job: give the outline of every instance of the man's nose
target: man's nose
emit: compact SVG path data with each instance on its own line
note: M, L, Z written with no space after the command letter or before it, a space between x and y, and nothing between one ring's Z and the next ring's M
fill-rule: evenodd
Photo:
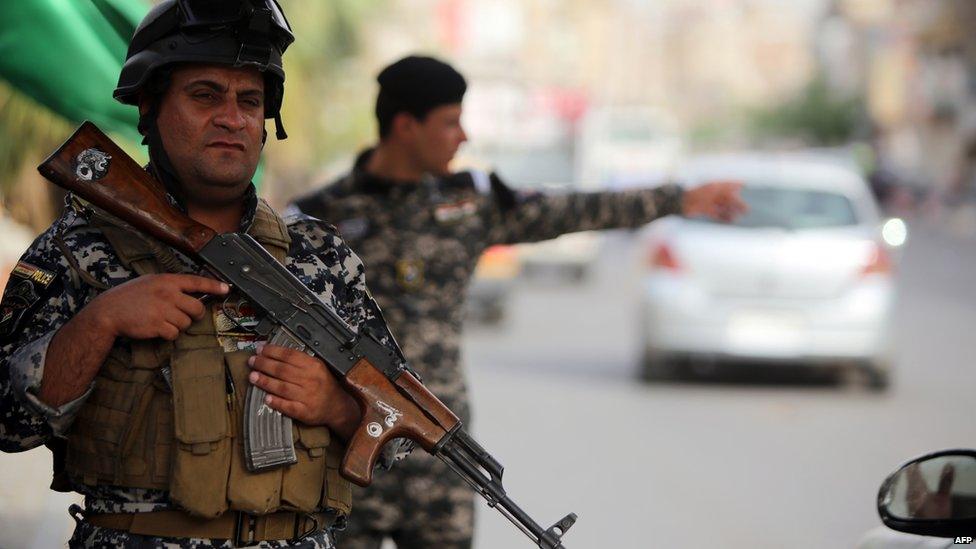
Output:
M243 130L246 125L247 121L242 110L236 101L230 100L222 103L213 119L214 125L234 132Z
M468 141L468 137L463 127L460 127L460 143L464 143L464 142Z

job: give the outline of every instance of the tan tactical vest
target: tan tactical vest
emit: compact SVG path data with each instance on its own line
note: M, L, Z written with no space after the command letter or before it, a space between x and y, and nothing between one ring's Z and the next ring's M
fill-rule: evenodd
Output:
M215 517L229 509L263 515L280 510L310 512L327 506L348 514L351 504L351 485L337 473L344 450L343 444L330 444L330 430L292 422L298 463L257 474L247 471L243 452L242 419L251 351L225 352L218 340L212 310L204 318L193 323L174 343L159 339L131 342L131 352L120 345L112 349L95 380L94 390L81 409L68 435L65 472L74 480L89 485L107 485L168 490L172 501L196 516ZM118 226L118 221L96 213L91 223L102 230L123 264L140 275L178 270L178 262L170 249ZM280 261L284 260L290 240L285 224L262 199L249 233ZM169 365L172 372L172 391L161 374L160 368ZM228 395L228 373L234 380L235 394Z

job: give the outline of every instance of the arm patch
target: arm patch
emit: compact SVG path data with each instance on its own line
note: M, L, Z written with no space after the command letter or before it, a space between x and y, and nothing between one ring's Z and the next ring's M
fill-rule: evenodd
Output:
M58 278L57 274L53 271L39 267L26 261L20 261L13 270L0 303L0 343L4 343L10 340L18 331L24 319L28 317L28 313L53 290L52 285Z

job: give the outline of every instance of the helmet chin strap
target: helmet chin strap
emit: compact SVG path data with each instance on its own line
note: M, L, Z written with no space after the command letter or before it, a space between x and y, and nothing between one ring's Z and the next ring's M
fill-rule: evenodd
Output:
M159 99L155 99L147 113L140 116L139 127L144 136L143 144L147 145L150 159L149 170L157 180L161 182L168 193L173 196L181 207L185 207L185 202L177 176L163 144L158 128L157 119Z
M276 131L276 136L278 140L283 140L288 138L287 134L284 129L281 117L280 110L274 116Z
M282 124L280 113L276 114L274 118L276 130L276 137L278 141L282 140L287 139L288 136L283 127L283 122ZM262 146L266 144L268 133L267 129L264 128L262 138Z

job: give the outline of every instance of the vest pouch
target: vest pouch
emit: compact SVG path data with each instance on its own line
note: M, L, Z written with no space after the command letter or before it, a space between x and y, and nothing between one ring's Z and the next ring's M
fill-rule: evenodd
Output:
M323 493L322 488L326 480L326 452L331 439L329 429L323 426L310 426L294 421L293 426L297 463L288 468L284 473L282 481L282 504L303 512L311 512L319 508Z
M156 369L168 364L174 347L173 343L169 341L158 339L151 339L149 340L141 340L131 341L130 345L131 351L131 359L128 364L130 368L141 369Z
M231 509L256 514L265 514L277 510L281 503L281 487L284 468L280 467L259 473L251 473L246 466L243 441L243 417L246 392L251 384L247 378L251 370L246 360L255 353L247 349L224 354L226 365L234 380L235 396L233 403L232 417L235 424L234 432L242 434L234 438L226 497Z
M142 431L139 425L134 425L152 396L150 392L153 372L145 370L134 370L129 367L131 360L129 352L122 347L115 347L110 352L97 376L93 392L79 412L69 432L66 459L66 469L70 476L84 484L93 485L101 483L120 484L123 480L123 459L132 448L134 440Z
M149 421L154 421L155 428L148 442L148 453L152 456L149 473L154 488L165 489L170 488L171 470L171 462L173 455L174 435L172 401L169 388L165 384L160 388L160 382L158 378L154 384L156 391L150 410Z
M322 498L326 506L337 510L346 515L350 514L352 503L352 483L340 475L340 466L345 454L345 445L333 443L326 448L326 479L322 488L323 492Z
M174 425L175 444L173 448L172 473L170 480L170 495L172 500L193 515L212 518L218 516L228 508L226 496L231 459L232 440L230 432L223 350L216 346L192 349L178 349L173 352L171 361L173 385Z
M141 390L132 410L129 429L124 438L121 451L121 471L123 478L115 484L164 490L169 488L169 475L173 441L172 405L169 388L159 370L164 365L168 365L173 347L172 342L157 340L140 340L130 342L131 359L128 363L131 377L141 380Z

